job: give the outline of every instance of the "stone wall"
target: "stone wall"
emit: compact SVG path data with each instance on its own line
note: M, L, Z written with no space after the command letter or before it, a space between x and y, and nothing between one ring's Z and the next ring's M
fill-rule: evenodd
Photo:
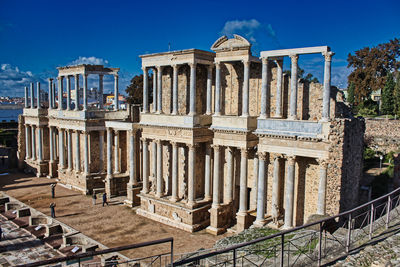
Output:
M19 115L18 118L18 138L17 136L18 144L18 150L17 154L18 160L18 167L21 171L23 169L25 164L24 162L26 154L25 132L25 122L24 117L23 115Z
M378 119L365 119L366 125L365 138L367 146L373 147L378 146L378 150L387 153L390 151L398 151L400 148L400 120Z

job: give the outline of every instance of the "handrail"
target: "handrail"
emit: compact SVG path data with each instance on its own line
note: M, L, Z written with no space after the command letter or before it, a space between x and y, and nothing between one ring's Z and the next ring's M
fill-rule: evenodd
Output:
M359 206L344 212L331 216L330 217L313 222L276 233L265 237L261 237L250 241L244 242L237 244L212 252L197 256L187 259L179 260L174 262L174 266L177 265L181 265L196 261L216 255L224 253L260 242L271 239L281 236L312 226L319 224L320 225L323 223L352 213L382 200L389 197L398 192L400 192L400 187L383 196L377 198Z
M50 259L22 265L17 265L17 267L21 267L24 266L29 267L33 267L51 264L73 260L89 257L95 256L103 254L107 254L124 250L150 246L170 242L171 244L171 257L173 254L172 248L173 246L173 237L155 240L139 243L123 246L96 251L86 252L74 255L56 258Z

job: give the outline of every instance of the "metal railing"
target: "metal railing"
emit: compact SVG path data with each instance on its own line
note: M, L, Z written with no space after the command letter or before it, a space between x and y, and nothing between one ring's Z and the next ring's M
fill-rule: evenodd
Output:
M216 249L205 251L198 251L194 254L184 257L174 262L174 266L235 266L239 264L243 266L304 266L312 264L320 266L324 263L331 262L345 256L351 251L364 245L376 236L385 234L396 217L399 221L400 187L393 191L372 201L334 216L264 237L234 245L221 249Z

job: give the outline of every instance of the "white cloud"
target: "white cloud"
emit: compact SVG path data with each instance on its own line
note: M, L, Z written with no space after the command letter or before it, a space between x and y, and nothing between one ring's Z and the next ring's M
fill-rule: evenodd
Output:
M331 84L338 87L339 88L347 88L348 76L352 71L352 69L351 68L347 68L347 66L332 66L331 75Z
M78 65L83 64L100 65L108 65L109 61L101 58L93 57L95 56L89 57L84 57L80 56L79 58L69 63L68 65Z
M250 19L252 20L235 20L227 21L224 26L221 32L221 34L230 36L236 33L242 33L246 37L252 42L256 42L255 35L254 37L254 32L259 28L261 24L255 19Z

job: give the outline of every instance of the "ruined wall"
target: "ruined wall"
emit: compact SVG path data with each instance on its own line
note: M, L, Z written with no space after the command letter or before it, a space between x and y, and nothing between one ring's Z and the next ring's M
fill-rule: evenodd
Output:
M398 151L400 148L400 120L378 119L366 119L365 122L366 129L365 132L365 138L367 145L371 147L378 146L378 150L387 153L391 151Z
M17 153L18 161L18 167L21 171L24 167L24 162L26 155L25 130L25 122L24 117L23 115L19 115L18 118L18 135L17 139L18 143L18 149Z

